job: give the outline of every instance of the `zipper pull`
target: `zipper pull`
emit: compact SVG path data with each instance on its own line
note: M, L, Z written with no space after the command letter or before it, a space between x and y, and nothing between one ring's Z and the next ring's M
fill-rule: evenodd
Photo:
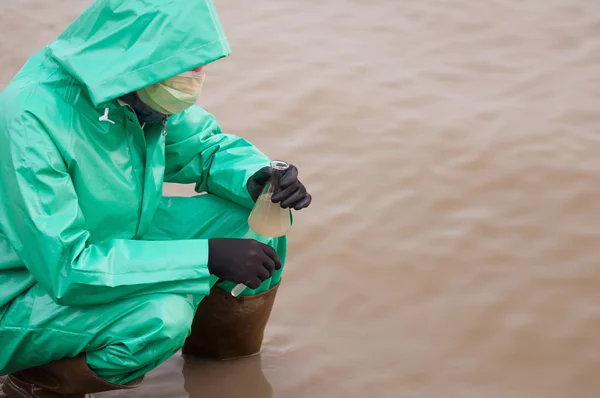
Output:
M167 126L167 122L165 119L163 122L163 129L162 134L163 136L167 136L168 132Z

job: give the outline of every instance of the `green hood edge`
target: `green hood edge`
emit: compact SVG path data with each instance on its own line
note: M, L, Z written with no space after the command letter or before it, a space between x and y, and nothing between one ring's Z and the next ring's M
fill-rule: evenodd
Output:
M214 6L210 0L95 0L49 47L50 56L63 68L86 88L95 107L104 103L202 65L205 65L230 55L231 50Z

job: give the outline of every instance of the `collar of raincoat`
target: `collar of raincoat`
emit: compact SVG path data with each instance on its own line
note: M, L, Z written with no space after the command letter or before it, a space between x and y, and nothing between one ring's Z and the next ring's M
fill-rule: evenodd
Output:
M95 0L49 47L50 55L69 73L86 87L94 106L98 107L121 96L230 55L231 51L214 6L210 0Z

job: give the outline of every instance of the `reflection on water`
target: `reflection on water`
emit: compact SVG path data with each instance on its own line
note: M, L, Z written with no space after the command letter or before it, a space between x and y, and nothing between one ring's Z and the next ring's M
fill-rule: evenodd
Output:
M238 398L273 398L273 389L263 374L261 356L255 356L239 360L220 362L195 360L191 358L186 358L183 365L184 387L190 398L221 398L225 397Z
M143 397L170 397L209 398L273 398L273 390L263 371L263 362L260 355L231 361L211 361L185 356L181 356L179 353L156 370L147 375L142 385L134 391L118 391L94 395L103 398L136 396Z

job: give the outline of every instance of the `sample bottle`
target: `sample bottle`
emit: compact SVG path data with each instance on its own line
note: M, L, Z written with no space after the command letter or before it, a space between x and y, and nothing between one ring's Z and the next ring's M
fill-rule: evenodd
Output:
M271 168L274 169L271 178L265 185L252 210L248 219L249 227L258 234L268 237L280 237L286 234L291 227L291 218L289 209L282 208L279 203L273 203L271 199L273 195L279 188L279 183L282 175L289 167L288 163L281 161L271 161Z
M291 219L290 210L282 208L279 203L273 203L271 199L273 195L279 188L279 183L282 175L289 167L288 163L281 161L272 161L270 167L274 169L270 180L266 183L251 212L248 219L249 227L256 233L268 237L279 237L285 235L291 227ZM239 284L232 289L231 293L235 298L244 291L247 287L243 284Z

